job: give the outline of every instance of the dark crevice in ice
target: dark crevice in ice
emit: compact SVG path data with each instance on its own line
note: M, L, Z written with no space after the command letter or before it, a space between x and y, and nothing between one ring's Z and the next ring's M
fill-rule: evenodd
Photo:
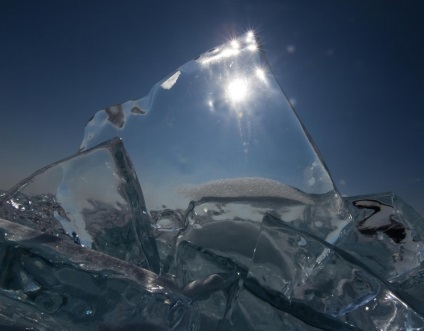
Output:
M133 106L131 109L131 113L138 114L145 114L145 111L140 108L136 106Z
M366 235L371 236L376 235L378 231L380 231L386 234L396 243L402 242L406 236L406 229L402 224L393 219L394 211L393 207L391 205L387 205L375 200L357 200L353 202L354 206L360 209L369 209L373 210L373 213L362 220L357 224L358 231Z
M108 116L108 121L119 128L122 128L124 125L124 117L123 110L121 105L115 105L105 108L105 110L104 110Z

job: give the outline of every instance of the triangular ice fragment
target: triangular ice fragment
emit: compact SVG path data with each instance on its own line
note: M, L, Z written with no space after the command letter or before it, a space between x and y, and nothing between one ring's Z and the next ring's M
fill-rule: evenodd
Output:
M157 83L146 97L104 109L96 113L86 126L81 148L84 150L116 135L122 138L140 179L148 210L159 213L162 209L185 210L191 200L198 200L204 197L277 197L286 196L295 190L298 194L317 195L327 194L330 198L332 210L336 216L345 212L343 203L318 152L271 72L260 44L253 32L249 32L207 52L181 66L167 78Z
M135 172L120 139L116 138L41 169L18 184L3 196L0 211L1 217L56 236L65 238L85 247L93 249L157 272L159 271L159 259L143 197Z

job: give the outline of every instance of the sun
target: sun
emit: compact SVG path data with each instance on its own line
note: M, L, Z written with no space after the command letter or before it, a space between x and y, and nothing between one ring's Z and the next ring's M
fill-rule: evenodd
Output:
M248 95L249 85L246 79L240 78L236 78L232 80L228 83L227 90L227 95L230 100L234 102L240 102L245 100Z

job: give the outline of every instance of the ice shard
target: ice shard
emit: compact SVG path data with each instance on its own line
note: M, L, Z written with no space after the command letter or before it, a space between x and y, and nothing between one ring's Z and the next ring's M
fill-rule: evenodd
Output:
M199 200L204 197L241 197L278 197L293 189L312 195L332 194L332 207L336 215L345 213L343 202L336 191L327 169L318 152L271 72L259 42L252 31L215 48L184 64L168 77L157 83L146 97L104 109L96 113L86 126L81 151L117 135L122 138L140 179L148 210L156 212L166 209L185 210L191 200Z
M338 242L339 247L354 254L370 267L389 280L393 281L420 267L424 258L424 218L405 202L393 193L384 193L350 197L345 198L356 221L349 226L349 232Z
M218 329L223 331L238 330L254 331L258 330L277 331L283 330L286 331L312 331L325 330L322 328L312 326L293 316L275 307L268 302L251 293L243 287L238 294L236 299L232 305L231 310L227 318L222 321ZM340 322L337 326L337 331L348 330L347 328L343 329L343 326Z
M105 254L88 249L62 238L26 227L19 224L0 219L0 262L2 267L0 271L0 307L11 307L18 312L14 315L5 313L0 314L0 325L11 325L15 327L36 327L41 330L98 330L103 328L118 329L129 325L136 329L183 330L195 330L190 325L196 325L196 306L171 282L161 278L154 273ZM14 299L15 305L10 304Z
M377 194L373 194L344 198L350 207L355 221L349 225L345 236L338 241L338 246L356 257L373 270L398 288L399 292L403 294L409 303L413 304L424 315L424 269L423 265L424 259L424 218L409 205L392 192Z
M311 325L335 330L352 328L359 330L404 330L424 328L424 320L416 310L421 310L419 306L412 308L403 301L404 294L391 284L350 254L326 242L311 234L295 229L273 216L265 215L255 252L244 287L257 296ZM345 326L337 326L341 321Z
M187 286L200 280L214 280L218 285L210 295L199 302L200 326L200 330L220 330L220 325L226 314L233 302L238 291L238 283L247 275L247 269L232 259L226 257L204 248L193 244L188 241L184 241L179 244L176 260L176 276L177 282L187 288Z
M63 237L85 247L99 251L157 272L159 268L159 258L138 180L120 139L116 138L105 142L95 147L43 168L18 184L3 196L0 208L0 216L9 220L59 237Z

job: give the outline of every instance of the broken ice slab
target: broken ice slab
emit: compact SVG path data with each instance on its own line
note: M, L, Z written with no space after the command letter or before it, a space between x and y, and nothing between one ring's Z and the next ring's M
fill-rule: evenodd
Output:
M362 330L404 330L418 328L424 328L424 320L416 311L418 307L411 308L411 303L399 298L401 294L393 285L381 278L364 264L344 251L324 241L313 235L291 227L286 223L271 215L266 215L262 223L261 231L247 279L243 284L248 290L277 307L310 324L317 323L324 325L328 322L332 323L336 320ZM309 310L330 319L317 322L311 319L312 314L302 314L302 309Z
M181 287L198 279L203 279L213 274L220 273L237 274L244 278L247 276L247 268L233 259L222 256L211 250L209 250L186 241L183 241L179 244L176 259L177 265L176 267L177 281Z
M86 126L81 147L82 151L116 135L122 137L140 179L148 210L158 212L166 209L175 210L185 210L191 200L199 200L205 196L201 193L204 185L215 181L245 178L260 178L284 184L310 194L326 194L333 192L333 204L342 214L344 210L343 202L334 187L333 183L316 147L311 140L271 72L261 46L255 35L252 31L216 47L183 65L165 79L157 83L146 97L107 108L96 113ZM234 186L216 187L215 197L223 197L229 190L240 196L244 195L233 181ZM267 182L262 186L255 189L267 188Z
M214 331L218 329L226 313L233 303L235 294L237 293L239 276L237 273L222 273L220 274L213 274L205 278L191 282L184 287L184 293L188 295L189 294L198 300L197 302L199 313L199 329L203 331Z
M174 274L172 269L175 265L175 255L177 239L182 230L185 228L185 211L179 210L165 209L159 212L151 212L153 232L157 247L160 260L160 274L171 276Z
M300 330L305 331L331 330L328 327L324 328L312 326L297 318L279 309L250 292L246 288L242 288L237 295L237 297L228 313L228 317L221 322L218 331L256 331L260 330L273 331L296 331ZM347 327L341 323L335 322L333 330L337 331L350 330L354 329ZM322 321L317 320L317 322L322 323ZM306 310L304 313L308 313ZM318 326L324 326L322 324Z
M339 206L334 206L334 192L324 195L311 195L289 186L261 178L240 178L212 182L192 189L194 196L205 196L190 205L186 212L186 226L179 236L177 243L187 242L224 258L230 259L247 270L251 261L259 234L262 220L266 213L272 213L297 228L313 233L322 239L333 242L338 238L345 225L349 223L350 219L342 220L339 213ZM216 191L222 191L222 187L226 187L225 196L217 197Z
M141 189L135 172L120 139L116 138L41 169L18 184L4 195L0 207L0 216L21 224L59 237L66 238L74 242L154 271L159 272L159 259Z
M27 320L32 319L36 310L42 313L41 322L34 320L31 327L39 327L46 330L57 330L57 323L61 325L60 330L96 330L104 328L117 329L132 325L140 329L147 327L170 330L196 330L197 312L196 306L176 288L174 284L163 279L151 272L110 256L84 248L67 240L28 228L19 224L0 219L0 306L10 304L14 309L19 308L19 315ZM12 316L9 320L13 326L27 325L19 321L14 321ZM0 316L0 324L7 325L8 321L4 314Z
M0 294L0 329L6 331L42 330L66 330L70 328L66 326L66 323L62 323L56 319L47 315L42 311L33 306L28 305Z
M179 244L177 258L177 279L184 284L197 279L207 279L209 275L227 275L227 279L231 279L231 275L240 275L237 279L233 277L233 283L229 283L219 291L215 291L207 300L199 302L200 324L201 330L210 328L223 331L266 330L322 330L311 326L299 319L261 299L247 290L244 285L248 270L234 260L190 243L185 240ZM331 320L334 330L352 330L352 328L347 328L344 323L337 321L333 318L314 312L313 317L320 316L319 322ZM311 315L311 310L303 309L304 313Z
M393 281L414 270L421 267L424 260L424 218L420 215L410 206L393 193L382 193L369 195L349 197L345 199L354 217L355 222L349 225L349 230L344 237L336 244L341 248L355 255L371 268L388 280Z
M248 177L246 178L227 179L209 182L186 190L194 202L191 207L187 209L186 219L187 225L194 229L199 229L213 222L232 220L244 220L259 226L265 214L270 212L280 218L303 230L311 232L332 243L336 241L342 230L351 220L349 213L344 213L343 205L337 201L337 192L331 191L326 194L309 194L287 185L269 179L257 177Z
M424 307L424 257L424 218L410 206L393 193L385 193L351 197L345 198L354 216L355 222L349 226L349 230L346 234L336 245L355 256L373 270L396 286L398 290L409 296L408 300L418 307ZM420 311L424 313L424 308Z

